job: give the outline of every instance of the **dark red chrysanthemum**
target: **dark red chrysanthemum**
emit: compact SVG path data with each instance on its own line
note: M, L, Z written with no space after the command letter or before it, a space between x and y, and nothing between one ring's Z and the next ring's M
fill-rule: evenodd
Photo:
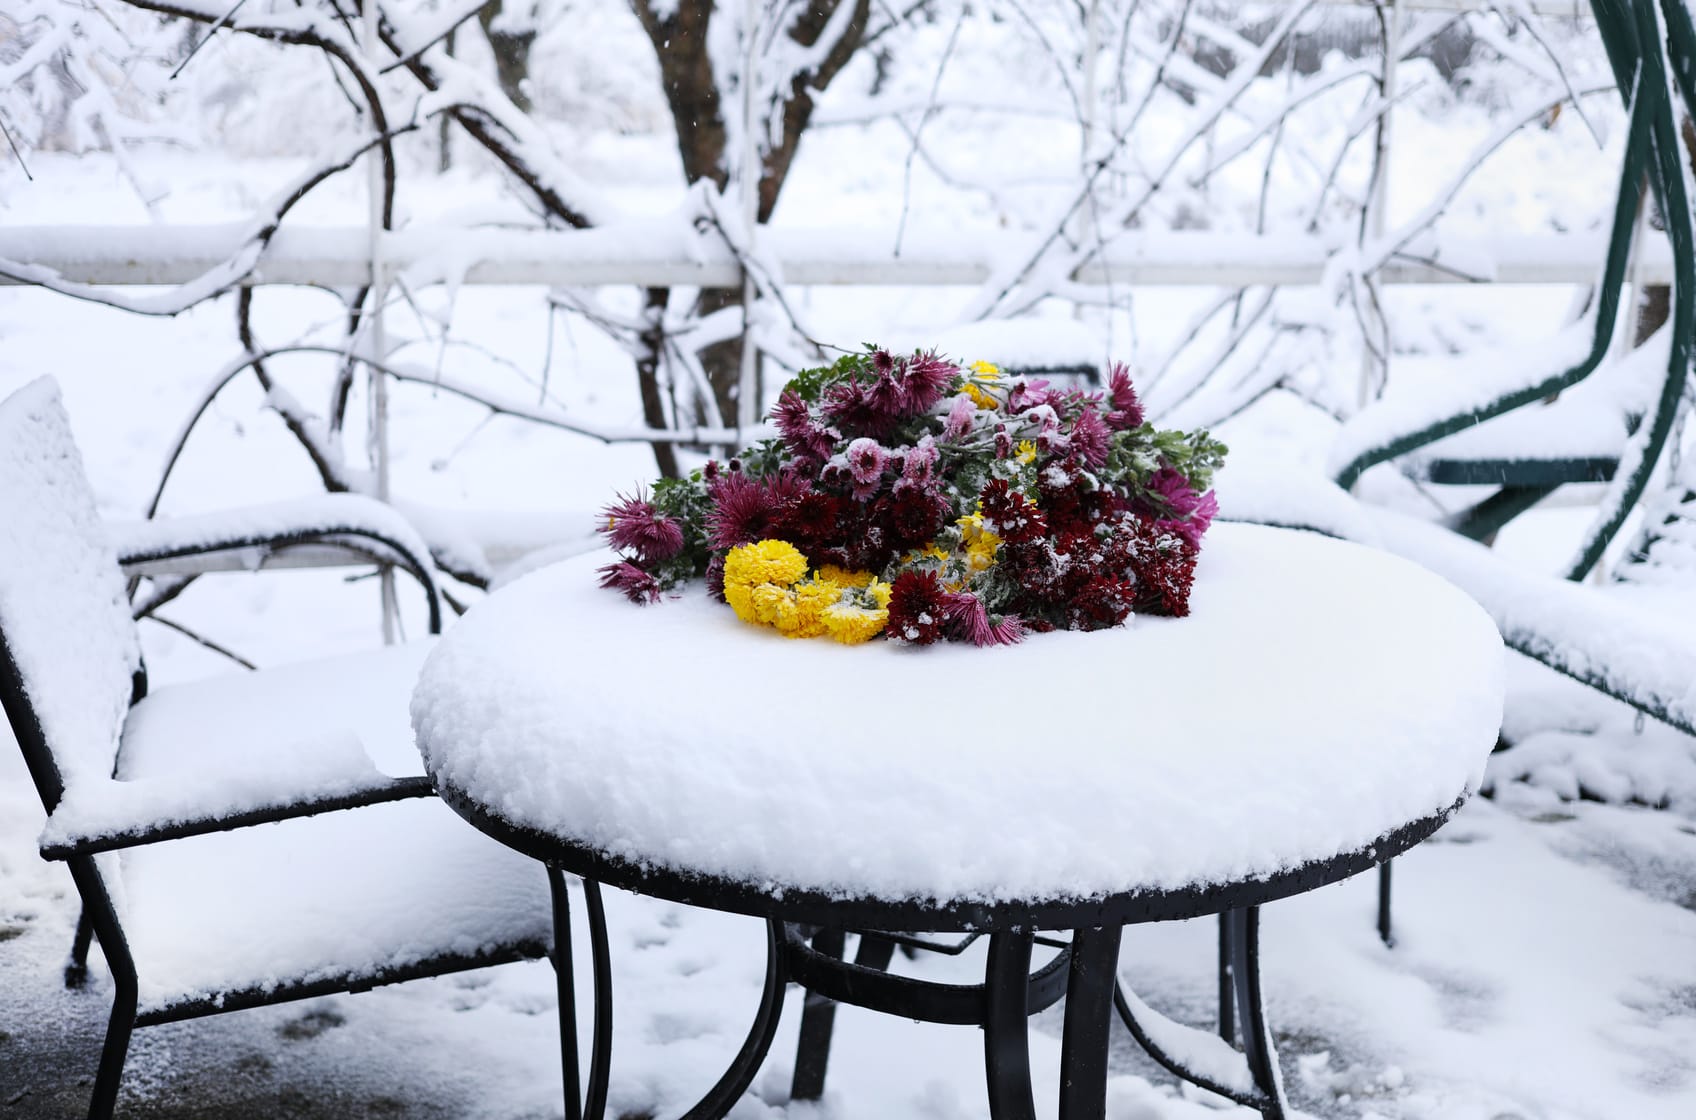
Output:
M892 584L885 633L893 639L917 645L931 644L941 637L946 615L946 595L934 572L909 570L901 572Z
M642 604L658 602L661 597L661 587L657 579L649 573L636 565L628 562L617 562L598 569L600 587L619 591L633 603Z
M809 491L786 505L773 527L777 538L788 541L810 557L818 547L828 544L839 532L843 499L820 491Z
M1178 534L1167 531L1151 519L1138 517L1125 519L1138 537L1130 570L1136 586L1133 608L1137 613L1183 617L1189 613L1189 603L1198 551Z
M898 550L922 547L933 540L942 527L949 512L948 504L939 492L917 485L901 485L895 493L876 502L872 508L871 519L885 527L891 544Z
M1110 574L1098 574L1089 579L1079 588L1066 605L1068 628L1088 631L1108 628L1119 625L1131 611L1137 595L1138 585L1131 580Z
M672 519L659 513L648 501L636 496L618 495L618 500L603 507L602 514L607 520L600 528L613 547L622 552L633 553L641 563L650 564L669 559L682 549L684 537L681 527Z
M1127 367L1121 362L1116 362L1112 365L1109 377L1109 401L1111 409L1105 418L1108 427L1116 431L1135 429L1143 424L1145 419L1144 409L1132 385Z
M986 485L979 496L985 521L1003 541L1016 544L1035 539L1046 533L1048 528L1043 512L1027 500L1023 494L1013 490L1005 480L995 479Z

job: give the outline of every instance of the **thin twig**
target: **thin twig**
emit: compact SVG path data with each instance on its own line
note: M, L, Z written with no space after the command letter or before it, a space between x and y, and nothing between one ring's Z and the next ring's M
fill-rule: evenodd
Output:
M186 67L197 55L238 12L248 0L237 0L234 6L219 19L202 39L194 46L183 60L170 74L166 80L170 81L175 80Z
M913 163L919 147L922 131L937 110L937 99L943 77L958 40L967 12L963 6L946 43L934 76L928 101L918 122L911 134L911 143L904 165L902 191L902 203L893 251L894 256L899 257L910 208L910 198Z
M186 637L208 649L229 659L251 671L258 671L258 666L244 657L183 625L156 613L148 616L151 620Z
M18 161L28 181L33 182L33 177L15 140L10 130L6 125L4 114L0 112L0 133L4 134L12 152Z

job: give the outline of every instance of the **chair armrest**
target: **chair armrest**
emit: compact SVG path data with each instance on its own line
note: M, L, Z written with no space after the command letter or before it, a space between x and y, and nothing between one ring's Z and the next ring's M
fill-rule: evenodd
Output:
M353 494L327 494L222 512L139 522L112 522L107 525L109 538L127 574L133 576L257 567L285 551L325 546L380 563L393 563L411 575L422 587L428 601L430 633L441 632L440 594L432 574L429 547L404 517L383 502Z
M1381 545L1442 575L1473 597L1492 616L1507 646L1687 734L1696 734L1696 647L1680 612L1663 618L1606 590L1519 569L1482 546L1440 526L1386 510L1371 511Z
M434 796L434 786L428 777L390 778L367 765L368 774L351 773L330 777L303 774L292 789L266 782L264 791L225 788L209 791L217 782L187 783L172 779L115 780L92 789L71 790L50 816L40 838L40 852L44 859L56 860L121 849L415 797Z

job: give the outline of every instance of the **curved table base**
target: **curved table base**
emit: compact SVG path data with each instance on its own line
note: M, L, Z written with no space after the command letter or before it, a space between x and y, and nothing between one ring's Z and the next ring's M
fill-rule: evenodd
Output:
M1139 1045L1159 1064L1177 1077L1237 1103L1258 1110L1265 1120L1284 1120L1287 1108L1270 1028L1267 1023L1260 986L1258 938L1258 907L1221 914L1221 981L1220 1038L1168 1019L1146 1005L1114 978L1111 998L1119 1017ZM1240 1052L1230 1045L1233 1006L1243 1026L1243 1048Z
M1059 1102L1060 1120L1084 1120L1104 1115L1109 1044L1114 1010L1139 1045L1160 1065L1181 1079L1260 1112L1264 1120L1285 1120L1283 1087L1260 989L1257 906L1221 914L1221 1037L1174 1022L1154 1011L1119 983L1117 969L1122 926L1075 929L1070 943L1034 973L1030 968L1035 936L1029 929L991 934L982 985L943 984L886 972L896 942L875 933L863 933L855 961L844 960L845 930L824 929L808 934L798 925L767 920L767 963L760 1003L742 1046L723 1076L680 1120L718 1120L730 1112L752 1083L775 1039L787 983L795 982L807 990L791 1098L816 1099L823 1091L836 1002L921 1021L982 1027L991 1120L1036 1120L1029 1061L1028 1017L1065 998ZM566 1120L603 1120L610 1068L612 997L607 930L599 883L582 879L591 946L594 1014L588 1082L579 1096L579 1066L569 898L563 872L550 865ZM1232 1010L1243 1029L1243 1050L1231 1047Z

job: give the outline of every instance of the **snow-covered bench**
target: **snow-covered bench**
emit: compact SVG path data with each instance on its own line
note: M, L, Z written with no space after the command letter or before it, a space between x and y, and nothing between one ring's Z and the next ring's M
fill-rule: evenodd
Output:
M433 796L408 728L407 698L430 641L329 661L240 674L148 692L123 575L96 509L54 384L43 378L0 403L0 699L47 813L42 854L66 862L84 905L73 969L96 936L114 981L114 1004L91 1104L91 1117L111 1115L133 1028L544 955L550 947L550 881L529 864L465 827ZM282 531L288 510L274 507L250 519L195 525L177 538L166 524L127 532L132 558L184 553L191 542L250 550ZM333 524L430 581L415 535L361 503L333 502L351 518Z
M1226 468L1219 481L1223 518L1309 529L1386 549L1424 565L1464 589L1491 614L1508 647L1686 733L1696 734L1696 635L1687 624L1689 615L1664 610L1655 597L1670 595L1687 605L1691 589L1615 583L1601 587L1531 573L1443 526L1359 503L1318 475L1291 470L1275 472L1240 463ZM1664 550L1685 549L1689 528L1680 523Z

